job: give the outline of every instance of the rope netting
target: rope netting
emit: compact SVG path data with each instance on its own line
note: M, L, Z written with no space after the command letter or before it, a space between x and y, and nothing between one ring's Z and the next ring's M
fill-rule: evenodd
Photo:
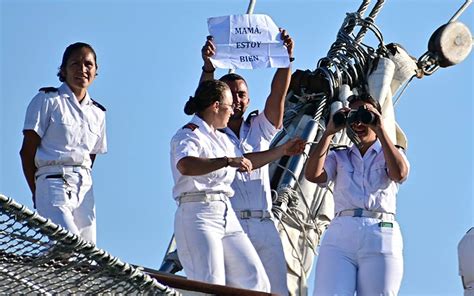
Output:
M93 244L84 240L7 197L0 194L0 294L25 293L55 294L59 293L116 294L179 295L179 292L160 283L137 268L126 263L98 248Z

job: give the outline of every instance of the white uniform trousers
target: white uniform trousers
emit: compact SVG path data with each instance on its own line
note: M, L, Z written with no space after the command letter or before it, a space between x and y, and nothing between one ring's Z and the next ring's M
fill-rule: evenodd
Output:
M241 288L266 292L270 291L269 281L258 255L247 236L240 225L228 199L224 197L222 201L200 202L189 202L180 204L175 215L175 237L177 245L178 256L186 274L189 279L221 285L226 285Z
M36 190L35 195L37 212L42 216L61 226L71 232L94 244L96 243L96 217L91 175L89 169L78 167L58 167L50 167L40 168L36 174Z
M397 295L400 287L403 274L403 244L399 224L395 221L390 221L394 227L383 227L379 226L380 219L357 217L336 217L331 223L324 236L319 251L315 275L314 296L353 296L356 291L358 296L391 295Z
M271 293L283 296L287 296L289 292L287 284L287 270L284 252L280 237L274 221L270 218L266 218L262 219L258 218L243 219L239 219L243 229L250 239L257 252L270 280L271 289Z

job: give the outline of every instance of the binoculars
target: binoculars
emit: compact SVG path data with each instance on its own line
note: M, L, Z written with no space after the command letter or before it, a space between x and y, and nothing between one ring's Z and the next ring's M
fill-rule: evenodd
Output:
M340 110L333 114L333 121L336 126L340 126L346 124L351 124L355 122L360 122L366 124L375 124L377 119L376 115L368 110L363 107L365 106L361 106L356 110L344 111Z

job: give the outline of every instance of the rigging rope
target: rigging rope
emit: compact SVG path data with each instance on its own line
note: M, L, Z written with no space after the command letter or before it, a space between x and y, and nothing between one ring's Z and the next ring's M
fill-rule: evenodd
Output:
M137 268L125 263L101 249L64 229L16 202L12 199L0 194L0 294L10 294L19 293L23 294L36 293L48 295L67 293L92 294L113 293L163 295L180 295L180 293L160 283Z

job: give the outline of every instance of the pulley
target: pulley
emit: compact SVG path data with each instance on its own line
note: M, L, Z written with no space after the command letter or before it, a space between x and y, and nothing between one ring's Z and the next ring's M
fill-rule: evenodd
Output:
M436 55L440 67L448 67L462 62L469 54L472 48L472 36L468 27L460 22L452 22L441 26L431 35L428 45L428 50Z

